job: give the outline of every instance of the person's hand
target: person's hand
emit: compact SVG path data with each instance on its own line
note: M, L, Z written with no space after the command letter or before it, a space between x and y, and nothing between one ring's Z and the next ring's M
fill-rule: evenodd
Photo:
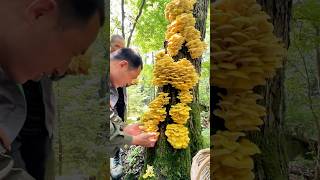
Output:
M136 136L133 136L133 140L131 144L134 145L138 145L146 147L154 147L156 142L158 138L158 137L157 133L142 133Z
M0 146L2 145L6 150L10 151L11 149L9 137L5 134L4 130L0 128Z
M123 131L127 134L132 136L136 136L142 133L143 129L142 124L137 123L135 124L131 124L124 127Z

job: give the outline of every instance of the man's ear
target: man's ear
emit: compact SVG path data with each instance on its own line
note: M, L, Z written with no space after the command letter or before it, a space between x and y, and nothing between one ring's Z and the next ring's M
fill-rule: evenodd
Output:
M32 0L28 6L27 5L26 12L27 18L29 22L30 23L32 24L40 18L49 14L52 13L57 10L57 4L55 0Z
M128 61L124 60L121 60L119 64L120 64L121 67L127 67L128 65Z

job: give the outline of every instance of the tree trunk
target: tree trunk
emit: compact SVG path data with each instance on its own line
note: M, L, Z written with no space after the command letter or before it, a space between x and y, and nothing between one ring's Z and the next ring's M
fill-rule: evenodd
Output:
M317 77L317 90L320 95L320 44L318 41L316 44L316 53L317 69L318 74ZM318 26L315 27L316 31L316 37L319 38L320 38L320 27Z
M288 171L288 162L287 153L285 150L285 138L283 128L285 108L285 95L284 91L285 67L285 63L283 63L283 68L278 70L275 77L267 82L266 86L256 88L256 91L263 95L264 99L258 102L266 107L267 115L264 119L264 124L261 128L261 132L253 133L251 137L257 144L260 148L262 152L255 160L256 179L263 180L283 180L289 178ZM274 25L274 32L276 36L282 39L286 47L289 48L289 30L291 14L292 0L274 0L270 1L264 0L257 0L262 6L264 11L265 11L271 16L271 20Z
M203 148L203 141L201 133L201 122L199 98L199 82L193 89L193 101L191 105L191 109L190 115L191 117L189 126L190 136L190 145L191 157L195 156L198 151ZM201 32L201 37L203 41L205 39L206 29L206 22L208 10L209 2L209 0L198 0L194 8L194 10L193 14L196 19L196 23L195 27ZM195 68L199 75L201 74L201 64L202 58L198 58L200 59L194 60L192 62L195 67Z
M100 89L98 91L99 98L104 98L106 96L107 90L107 79L105 74L104 73L100 80Z
M194 99L190 106L192 109L190 112L190 119L187 125L189 129L189 135L190 139L189 146L187 149L178 150L173 148L167 141L167 139L164 133L167 124L172 122L171 116L167 116L165 122L159 124L160 134L159 139L155 147L146 151L145 165L153 165L157 179L164 180L186 180L190 179L190 174L191 160L197 151L203 147L203 143L201 133L201 121L200 117L199 96L199 89L198 84L193 90ZM203 40L205 36L206 25L205 27L209 2L208 0L198 0L194 8L194 16L196 19L196 27L201 33ZM167 112L169 112L170 106L176 104L176 98L178 91L170 85L168 85L158 90L165 92L169 92L171 99L169 104L167 107ZM190 55L186 47L184 46L177 56L173 57L176 60L183 58L191 59ZM195 67L196 70L199 74L201 71L201 58L191 61Z
M160 123L159 128L160 134L159 139L155 147L146 151L145 166L152 164L154 168L157 179L162 180L176 180L183 179L187 180L190 179L190 175L191 159L190 146L186 149L178 150L173 148L168 142L164 132L165 132L167 124L172 123L172 119L168 116L164 122ZM169 105L167 105L167 111L168 113L171 105L176 104L176 98L178 91L171 86L169 84L158 90L165 92L170 93L169 97L171 97Z
M61 112L60 99L58 99L57 100L57 115L58 131L58 175L60 176L62 175L63 163L63 147L61 131L62 128L61 123ZM58 98L60 97L60 85L58 81L57 83L58 90L57 95Z
M316 114L314 113L313 113L315 118L318 135L318 144L316 150L317 154L315 172L315 178L320 178L320 143L320 135L319 120ZM317 90L319 94L320 92L320 44L317 40L316 47L316 54L317 66L317 70L318 74L316 80L317 78ZM316 37L319 38L320 36L320 30L319 26L317 26L315 27L316 31Z
M109 71L106 69L109 67L110 41L110 22L109 13L105 13L106 15L106 21L101 31L102 31L100 35L101 36L98 36L100 43L101 43L104 50L104 53L103 58L105 63L102 65L106 65L104 66L103 67L102 76L100 80L100 89L98 90L98 94L100 98L105 98L106 96L109 91L108 87L109 89L107 74L109 74ZM107 10L110 4L106 3L106 12L110 12Z

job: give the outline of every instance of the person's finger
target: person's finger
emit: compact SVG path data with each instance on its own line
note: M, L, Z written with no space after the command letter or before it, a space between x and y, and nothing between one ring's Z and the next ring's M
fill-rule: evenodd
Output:
M132 128L136 128L140 130L142 130L143 126L143 124L137 123L128 125L129 126Z
M145 131L147 129L142 125L137 126L140 128L138 129Z
M152 143L147 143L145 147L152 147Z
M152 142L156 142L158 138L156 137L158 136L151 136L153 137L149 137L148 140Z
M154 147L156 144L156 142L152 142L147 145L150 147Z
M147 139L156 137L157 134L155 133L147 133L145 136Z

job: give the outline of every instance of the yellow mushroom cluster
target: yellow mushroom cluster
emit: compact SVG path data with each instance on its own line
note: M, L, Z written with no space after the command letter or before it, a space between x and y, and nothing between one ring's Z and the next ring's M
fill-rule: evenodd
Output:
M66 73L72 75L81 75L79 74L87 75L91 66L91 58L90 56L86 54L87 55L80 55L73 58L70 63Z
M155 54L155 61L158 62L156 61L160 60L166 56L168 56L165 51L166 50L163 50L159 51L159 52Z
M147 165L146 173L142 176L144 180L145 179L155 177L153 166Z
M193 17L192 13L184 13L180 15L179 15L172 23L168 25L167 29L166 38L169 39L172 35L178 33L182 33L186 38L186 31L187 27L190 31L190 27L191 28L196 31L199 31L194 28L196 22L194 17ZM201 36L197 37L195 38L201 38L199 37ZM191 31L190 33L192 33Z
M188 144L190 140L188 135L189 133L188 128L183 125L179 124L168 124L166 127L165 135L168 137L167 140L173 147L173 148L178 149L182 149L187 148Z
M193 40L198 39L200 40L201 36L200 31L196 29L192 26L187 26L189 27L185 27L181 32L181 33L185 38L187 42L189 42Z
M191 62L184 58L179 60L180 61L175 62L170 55L165 53L164 51L160 51L160 52L156 54L156 60L153 72L153 84L159 87L163 87L165 85L171 85L180 91L178 97L181 102L174 105L172 105L169 111L170 118L177 124L168 124L165 134L167 135L168 141L173 147L177 149L186 148L189 142L188 129L184 126L187 122L189 118L189 111L192 109L186 104L192 102L193 97L190 91L196 84L198 81L198 75L193 66ZM160 122L164 121L167 115L165 107L163 107L169 103L170 98L167 93L160 92L156 99L149 104L149 110L143 114L142 119L144 125L145 131L150 132L156 132L159 130L158 126Z
M215 109L214 114L219 117L225 120L225 127L232 131L246 131L259 130L259 126L263 124L261 117L266 116L265 107L262 106L255 103L257 100L262 98L260 95L256 94L252 91L241 92L231 93L225 96L221 96L223 100L218 103L220 109Z
M153 84L160 87L165 85L170 84L177 89L184 91L187 91L191 89L198 81L198 76L191 62L184 58L176 62L167 54L165 54L160 58L156 61L155 66L153 72L154 75Z
M167 4L166 9L166 18L170 23L168 26L165 37L168 42L168 54L171 56L176 56L181 48L182 48L184 43L186 42L185 46L187 47L192 59L197 59L202 55L206 48L206 44L201 40L201 36L199 30L196 29L195 26L196 21L192 13L193 7L196 1L194 0L174 0Z
M160 92L158 95L149 105L148 111L143 114L141 118L142 123L146 132L157 132L159 123L164 121L167 115L166 110L164 106L168 104L169 104L170 97L168 97L168 93L166 93Z
M229 0L221 0L216 2L214 6L213 17L212 41L213 62L212 66L213 82L217 86L225 88L240 89L248 90L258 85L265 85L266 79L274 76L277 69L281 67L283 58L285 54L285 49L278 38L273 33L273 25L268 21L269 17L265 12L261 11L261 7L257 4L255 0L241 0L237 1Z
M227 91L226 95L221 95L222 100L218 104L219 108L214 111L214 115L224 119L227 130L213 135L213 165L212 178L218 180L232 179L243 180L254 180L254 175L252 171L254 164L252 156L260 152L257 146L248 140L242 137L246 135L240 131L257 131L263 123L262 117L266 115L266 109L262 106L257 104L257 100L263 97L254 93L252 89L259 85L265 85L267 79L273 77L282 64L286 51L280 41L273 33L273 25L268 21L270 18L266 13L261 10L261 6L254 0L218 0L212 6L213 10L211 36L213 41L211 48L213 59L211 66L212 79L211 84Z
M156 59L155 66L153 72L154 76L153 80L153 84L157 86L161 87L165 85L171 85L179 90L178 98L181 102L171 106L169 114L174 122L180 125L185 125L189 118L189 111L192 109L186 104L192 102L193 97L190 91L196 84L198 81L198 75L194 67L191 62L184 58L176 62L172 58L169 54L165 54L165 51L161 51L155 55ZM182 136L179 141L173 140L169 140L173 138L171 135L170 139L168 136L168 141L174 148L180 149L182 148L186 148L185 144L188 144L189 138ZM148 126L153 128L151 130L159 130L155 123ZM176 136L181 135L179 132ZM186 128L187 132L189 130ZM180 145L183 144L183 146Z
M166 19L170 22L174 21L178 15L185 13L192 13L194 5L196 2L196 0L173 0L166 5L165 14Z
M216 135L214 136L213 141L214 148L212 152L214 156L212 159L211 165L213 173L213 179L218 180L223 180L227 179L234 180L245 180L254 179L254 175L252 171L254 167L254 162L251 156L260 152L259 148L255 144L244 138L245 134L240 132L218 131Z
M190 40L192 41L187 42L186 46L188 47L188 51L189 51L192 58L193 59L195 59L201 57L206 48L206 44L199 39L193 39L195 40Z
M181 103L187 104L192 102L193 98L193 94L192 96L191 91L189 91L183 90L185 91L180 91L178 95L178 99L179 99Z
M172 35L169 40L168 42L169 42L167 47L167 51L169 55L173 56L178 54L179 50L181 50L182 46L182 45L185 41L185 38L178 33L173 35Z
M171 105L170 111L169 113L172 119L175 123L185 125L187 121L189 118L189 112L191 109L190 107L183 103L178 103L172 106Z

